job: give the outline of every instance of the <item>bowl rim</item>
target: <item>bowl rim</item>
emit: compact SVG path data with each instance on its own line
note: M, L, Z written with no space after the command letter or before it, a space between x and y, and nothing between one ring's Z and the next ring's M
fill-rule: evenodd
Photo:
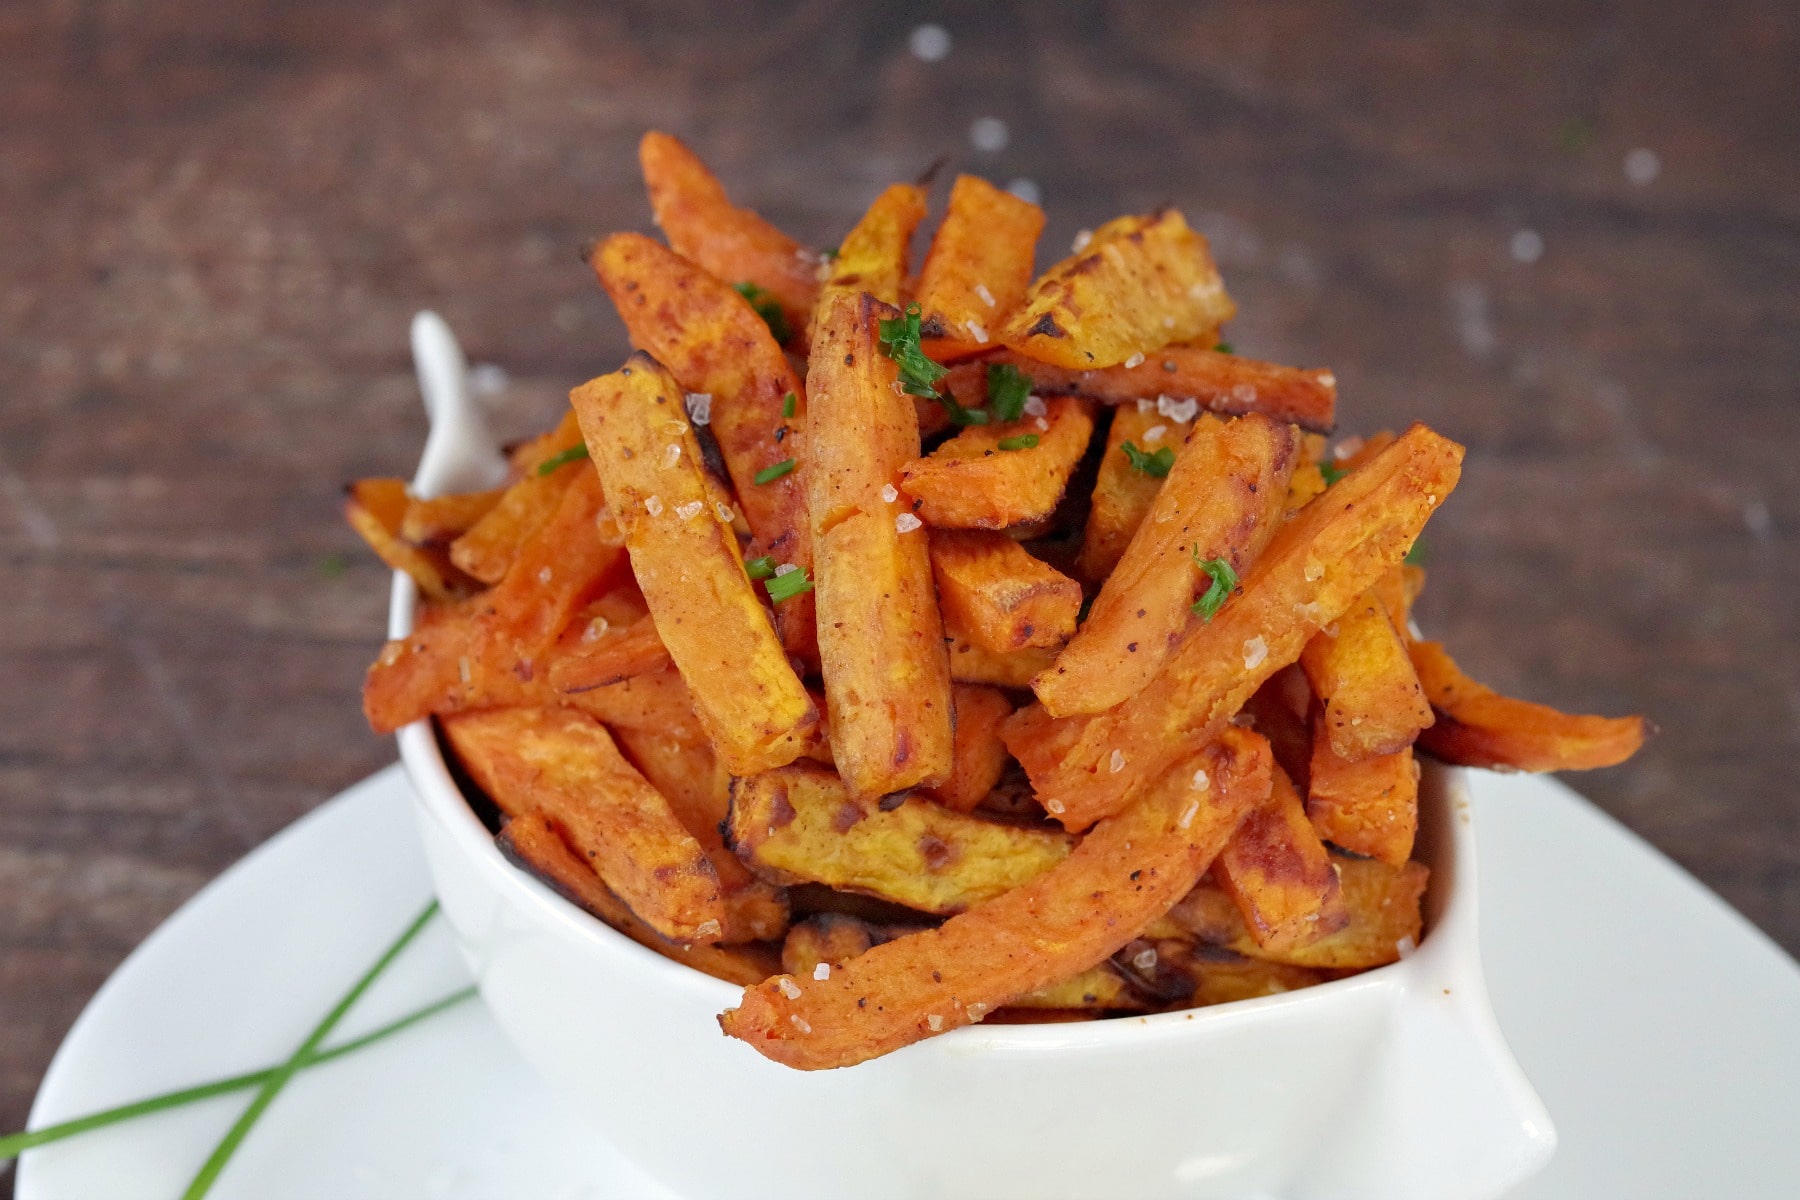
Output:
M658 984L714 1005L720 1013L735 1006L744 989L644 947L506 860L449 770L432 717L425 717L396 731L401 760L413 785L418 810L447 834L452 844L495 887L581 944L635 961ZM1107 1046L1127 1038L1142 1039L1231 1025L1274 1011L1333 1004L1362 992L1403 988L1418 952L1398 961L1296 990L1208 1006L1067 1023L974 1025L961 1027L902 1048L911 1052L927 1046L966 1047L979 1039L984 1051ZM1427 916L1418 951L1431 946L1434 959L1444 948L1442 931L1460 927L1474 933L1475 866L1473 821L1468 817L1463 769L1434 763L1443 776L1444 808L1457 810L1440 842L1452 868L1446 873L1435 863L1425 899ZM417 587L406 573L395 571L390 600L389 638L401 638L411 631L419 599Z

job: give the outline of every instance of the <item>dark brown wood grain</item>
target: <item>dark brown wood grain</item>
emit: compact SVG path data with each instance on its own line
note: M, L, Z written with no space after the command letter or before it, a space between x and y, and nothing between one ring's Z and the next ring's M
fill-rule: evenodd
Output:
M361 723L356 689L381 635L386 578L337 519L338 485L357 474L409 472L424 429L405 344L413 310L432 306L512 382L494 401L496 426L514 436L548 424L570 385L617 364L625 339L576 252L589 234L649 225L633 147L652 124L688 137L740 196L800 238L834 244L883 183L912 177L939 155L997 181L1034 180L1049 210L1048 251L1120 211L1173 201L1210 235L1243 314L1228 336L1253 356L1336 370L1346 424L1371 430L1421 417L1471 447L1462 488L1428 533L1431 579L1419 617L1478 678L1575 710L1647 711L1662 732L1633 764L1571 781L1722 893L1790 950L1800 950L1800 812L1791 775L1800 750L1800 142L1800 7L1773 3L1450 6L1398 3L902 5L634 3L403 5L75 1L0 13L0 1041L0 1126L17 1127L54 1046L106 972L186 896L260 840L393 756ZM926 19L953 33L951 56L928 64L907 53L907 32ZM979 153L964 132L981 115L1008 121L1010 145ZM1621 165L1639 147L1659 157L1655 179L1633 184ZM1534 262L1511 252L1523 230L1542 239Z

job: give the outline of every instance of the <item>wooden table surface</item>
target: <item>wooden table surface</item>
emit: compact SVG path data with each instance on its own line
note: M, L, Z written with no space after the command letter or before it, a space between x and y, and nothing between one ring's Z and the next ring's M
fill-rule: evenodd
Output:
M1428 534L1431 575L1420 618L1491 684L1577 710L1650 713L1662 732L1632 764L1571 781L1715 888L1791 951L1800 950L1800 553L1800 104L1800 7L1775 3L1432 6L1396 3L899 5L633 3L400 5L169 0L124 6L77 0L0 13L0 911L0 1126L17 1127L51 1052L95 987L157 923L230 861L394 754L362 726L357 688L382 633L387 578L338 519L338 486L357 475L410 473L424 429L405 339L415 309L437 308L504 387L491 397L497 428L517 436L549 423L569 385L616 365L625 341L575 251L588 234L649 225L633 147L651 125L686 136L744 199L802 238L833 244L878 189L948 153L957 167L1042 189L1051 252L1112 214L1173 201L1209 234L1243 314L1229 335L1244 353L1337 371L1346 427L1374 430L1420 417L1470 446L1463 485ZM952 34L941 62L909 53L909 34L927 20ZM1008 144L976 149L971 122L1003 120Z

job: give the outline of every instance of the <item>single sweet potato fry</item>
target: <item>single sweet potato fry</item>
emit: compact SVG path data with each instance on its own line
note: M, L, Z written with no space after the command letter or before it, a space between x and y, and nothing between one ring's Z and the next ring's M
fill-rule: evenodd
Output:
M1066 858L1075 840L1059 832L1000 823L958 812L918 796L858 802L850 796L834 772L818 766L799 764L734 780L729 831L732 848L766 878L778 883L816 882L880 897L918 911L945 914L958 912L1021 885Z
M779 972L782 964L772 949L759 945L721 946L700 944L684 945L665 938L631 912L575 850L571 849L550 818L535 810L509 820L496 840L500 851L510 861L538 878L554 891L634 941L670 959L727 982L747 986Z
M520 446L511 457L519 477L508 486L494 507L450 545L450 558L462 571L486 583L497 583L504 575L524 540L555 513L563 492L579 475L591 471L591 466L578 458L571 460L569 455L583 448L580 430L572 411L566 413L555 429Z
M1178 210L1166 209L1150 215L1121 217L1098 229L1082 249L1044 273L1032 286L1022 306L1002 327L999 340L1028 357L1070 369L1106 368L1217 328L1235 313L1203 237L1191 230Z
M1101 714L1045 720L1040 707L1027 707L1008 721L1007 745L1027 771L1045 808L1074 831L1125 806L1133 790L1163 773L1170 761L1217 735L1267 677L1295 660L1314 632L1334 620L1405 553L1428 518L1456 485L1463 449L1420 425L1328 490L1282 527L1242 580L1241 592L1228 601L1211 622L1193 628L1160 673L1133 698Z
M1342 929L1306 945L1284 949L1262 948L1250 934L1231 898L1215 882L1202 883L1169 910L1169 918L1206 943L1257 959L1303 967L1336 970L1359 970L1390 964L1419 942L1422 929L1421 901L1430 870L1414 860L1395 867L1376 861L1333 855L1331 861L1339 880L1340 898L1350 920Z
M1046 220L1041 208L974 176L958 175L951 190L945 215L936 233L920 273L917 298L923 312L924 352L941 362L975 353L992 345L1001 325L1023 302L1031 283L1037 241Z
M953 767L950 777L943 783L927 791L932 798L949 808L965 813L971 812L982 802L1000 779L1010 758L1000 735L1001 726L1014 709L1004 694L992 687L956 683L952 688L955 725Z
M1153 474L1162 464L1149 462L1149 470L1136 466L1124 446L1128 441L1136 451L1152 457L1165 448L1178 452L1193 427L1193 421L1176 421L1147 406L1121 406L1112 412L1105 451L1101 459L1075 570L1079 578L1094 586L1103 583L1117 565L1164 482L1165 475Z
M756 877L726 845L720 827L729 815L731 778L708 745L647 731L619 728L613 734L627 759L667 801L684 828L699 842L720 879L725 915L721 943L773 940L783 936L788 926L790 913L785 891Z
M1195 606L1215 612L1276 530L1297 444L1293 428L1257 414L1229 421L1208 415L1194 425L1144 520L1096 598L1087 619L1051 668L1032 682L1044 709L1056 716L1103 711L1135 695L1159 672L1188 630L1212 618Z
M412 543L401 536L401 526L410 501L404 481L396 478L373 478L356 481L347 488L344 509L345 519L385 564L412 577L423 595L433 600L449 600L473 590L474 582L451 564L440 550Z
M1397 752L1411 745L1421 730L1433 723L1433 715L1408 656L1407 647L1384 602L1379 581L1333 623L1312 636L1299 659L1315 694L1324 702L1323 729L1336 756L1353 762Z
M601 617L598 621L577 618L563 634L548 662L548 682L558 693L573 694L616 683L634 677L666 669L673 664L648 613L627 624L614 626Z
M1353 762L1340 757L1333 749L1321 714L1313 740L1306 810L1317 836L1347 851L1398 866L1410 857L1416 835L1419 773L1411 747Z
M930 556L940 604L946 622L953 622L984 648L998 652L1061 645L1075 632L1076 620L1082 601L1081 586L1024 550L1017 541L1002 533L968 530L940 530L930 534Z
M768 293L779 303L787 325L797 335L805 329L817 296L820 256L778 230L754 211L731 204L722 185L688 147L670 135L655 131L644 134L638 154L656 222L677 252L728 284L748 283Z
M910 245L914 231L927 212L925 189L913 184L893 184L883 191L843 240L836 255L830 260L826 288L849 294L867 293L886 305L900 306L907 277Z
M721 1015L721 1027L776 1062L806 1070L852 1065L938 1033L981 1020L996 1007L1104 961L1191 888L1248 811L1269 799L1271 761L1266 743L1252 733L1234 728L1177 765L1121 814L1098 825L1063 862L1036 878L931 929L875 947L819 982L783 975L747 989L739 1006ZM1206 771L1206 787L1195 789L1191 778L1196 770Z
M770 619L745 572L734 532L711 507L702 459L675 379L651 357L638 351L621 370L576 388L570 395L614 515L624 532L633 570L662 640L693 696L696 712L723 761L734 774L750 773L789 763L802 752L819 716L774 633Z
M1277 767L1270 802L1246 818L1223 849L1212 871L1216 880L1236 904L1255 940L1265 949L1282 953L1344 928L1349 919L1339 895L1339 883L1329 855L1309 821L1302 801L1292 782Z
M880 349L878 321L896 314L872 298L831 290L824 297L817 322L807 385L814 402L807 429L808 507L817 565L817 610L822 673L829 704L832 755L839 771L855 796L870 797L943 781L952 769L953 745L949 665L931 572L927 534L898 501L895 473L920 450L917 420L911 398L896 390L897 367Z
M663 364L687 393L709 397L695 405L696 421L702 411L723 457L754 541L750 554L810 571L814 563L806 515L804 471L798 447L806 409L805 389L765 322L738 292L655 241L637 234L615 234L597 247L591 261L598 278L616 306L634 346ZM809 662L817 661L813 597L805 592L780 603L775 610L776 627L787 650Z
M504 493L503 487L467 493L452 493L430 498L409 497L399 527L399 535L407 542L431 547L445 546L462 535L496 506Z
M628 728L660 733L690 741L704 741L707 736L696 713L692 695L678 671L672 667L573 694L556 694L546 685L532 689L533 703L559 703L587 714L615 729Z
M542 811L634 913L663 936L679 942L713 943L721 939L724 916L719 878L700 845L677 820L667 800L625 761L603 726L573 711L549 709L497 709L445 717L441 724L445 738L468 773L508 816Z
M949 659L951 678L956 683L984 684L1017 689L1029 688L1031 680L1055 662L1056 650L1048 648L1028 648L1006 652L991 651L973 642L965 631L948 620L945 625L945 644Z
M1086 450L1093 428L1092 405L1080 398L1062 397L1048 402L1045 415L1010 423L971 425L924 457L903 464L899 478L901 490L911 501L911 510L934 527L996 529L1044 520L1054 512L1072 474Z
M1034 390L1044 395L1079 394L1110 405L1129 405L1141 401L1156 401L1160 415L1190 420L1198 408L1229 416L1259 413L1316 433L1330 433L1335 421L1336 379L1330 370L1293 368L1213 350L1210 336L1193 345L1166 345L1147 355L1142 363L1091 370L1072 370L1037 361L1023 354L1003 353L992 360L1013 363L1031 378Z
M1631 757L1642 746L1646 730L1643 716L1613 718L1566 714L1549 707L1501 695L1465 676L1439 643L1415 640L1409 647L1411 659L1438 720L1419 736L1418 745L1436 758L1460 765L1534 772L1590 769L1616 765Z

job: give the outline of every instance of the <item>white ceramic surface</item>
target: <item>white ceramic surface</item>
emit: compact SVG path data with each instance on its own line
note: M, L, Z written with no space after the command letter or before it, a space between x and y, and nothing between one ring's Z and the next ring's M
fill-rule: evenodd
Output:
M1693 880L1553 780L1474 774L1470 784L1483 844L1482 948L1495 1006L1511 1044L1557 1117L1562 1146L1548 1168L1512 1193L1513 1200L1691 1200L1702 1195L1761 1200L1791 1197L1800 1174L1800 1140L1791 1136L1800 1090L1800 968ZM198 895L128 959L82 1014L46 1075L31 1118L36 1125L278 1060L431 894L403 774L392 767L298 822ZM571 1119L520 1060L479 1005L470 1004L351 1059L303 1075L266 1115L213 1194L227 1200L675 1200ZM19 1174L17 1200L166 1200L176 1196L243 1104L221 1099L27 1154ZM468 976L440 928L418 942L346 1025L346 1038L463 984ZM813 1141L798 1124L765 1152L780 1162L806 1155ZM638 1091L666 1086L653 1074L623 1083Z
M1421 856L1434 870L1425 941L1407 961L1300 992L1203 1010L1066 1026L986 1026L960 1030L851 1069L807 1074L790 1071L717 1034L715 1014L735 1003L738 990L661 959L560 899L503 860L450 778L428 722L401 731L401 756L417 791L425 856L460 947L498 1024L573 1109L658 1179L695 1194L822 1200L854 1194L872 1198L1219 1197L1266 1193L1354 1200L1483 1200L1541 1168L1556 1144L1549 1118L1501 1040L1487 1002L1477 948L1474 834L1454 771L1428 774ZM497 457L458 380L463 361L442 322L422 314L431 337L414 337L433 427L414 490L430 497L490 468ZM395 576L389 634L409 631L416 597L408 580ZM775 1162L764 1151L797 1125L810 1131L807 1153ZM617 1079L658 1076L667 1086L648 1093L617 1086ZM708 1153L695 1154L695 1127L708 1128Z

